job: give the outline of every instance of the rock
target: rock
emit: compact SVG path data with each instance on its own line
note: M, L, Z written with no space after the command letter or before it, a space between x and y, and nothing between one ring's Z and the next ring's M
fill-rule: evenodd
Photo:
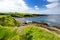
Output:
M56 28L59 29L60 29L60 26L51 26Z
M47 23L41 22L37 22L33 21L32 23L36 23L37 24L49 26Z

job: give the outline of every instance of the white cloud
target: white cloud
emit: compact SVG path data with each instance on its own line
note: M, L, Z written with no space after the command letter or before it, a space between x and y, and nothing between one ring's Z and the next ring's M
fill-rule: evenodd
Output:
M19 6L23 9L25 9L23 10L29 9L29 8L26 3L22 0L17 0L19 1L15 0L17 1L15 3L19 5L17 6Z
M12 13L13 11L19 11L19 12L27 12L27 13L37 13L37 14L60 14L60 6L58 7L59 4L57 0L47 0L48 2L52 2L52 3L45 6L48 8L47 10L41 10L38 8L38 6L36 6L34 7L35 9L29 8L27 5L23 0L18 0L18 1L17 0L3 0L3 1L0 0L0 10L1 12L9 12L10 10ZM50 9L49 9L50 8Z
M30 9L29 8L23 0L17 0L19 1L15 0L2 0L4 1L0 1L0 11L22 11Z
M38 6L34 6L35 10L39 10Z
M58 2L54 2L54 3L46 5L47 8L53 8L59 5L59 3Z
M56 2L60 0L58 0L46 0L49 2Z
M47 10L39 11L40 13L45 14L60 14L60 3L58 1L60 0L48 0L46 1L51 2L53 3L49 4L45 6L48 8Z
M46 0L49 2L53 2L50 4L46 5L47 8L51 8L55 7L59 5L59 1L58 3L59 0Z
M39 11L39 13L46 14L60 14L60 6L53 8L41 11Z

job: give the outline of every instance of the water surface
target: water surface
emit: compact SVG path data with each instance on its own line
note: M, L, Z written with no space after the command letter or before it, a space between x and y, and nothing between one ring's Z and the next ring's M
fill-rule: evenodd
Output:
M49 16L43 16L33 17L21 18L17 18L18 20L27 21L34 21L39 22L43 22L47 23L52 26L60 26L60 14L49 14Z

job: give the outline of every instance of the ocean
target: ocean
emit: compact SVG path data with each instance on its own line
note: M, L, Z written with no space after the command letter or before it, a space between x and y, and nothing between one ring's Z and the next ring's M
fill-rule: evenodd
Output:
M60 26L60 14L46 14L49 16L42 16L32 17L20 18L16 18L19 20L27 21L31 21L42 22L46 23L51 26Z

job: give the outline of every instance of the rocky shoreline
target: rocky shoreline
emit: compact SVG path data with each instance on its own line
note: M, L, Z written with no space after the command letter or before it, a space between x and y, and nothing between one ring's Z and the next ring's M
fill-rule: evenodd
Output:
M29 23L25 22L20 25L21 26L32 25L33 25L44 28L49 30L50 31L54 32L60 35L60 26L50 26L46 23L40 22L36 22L32 21L34 22L27 22Z

